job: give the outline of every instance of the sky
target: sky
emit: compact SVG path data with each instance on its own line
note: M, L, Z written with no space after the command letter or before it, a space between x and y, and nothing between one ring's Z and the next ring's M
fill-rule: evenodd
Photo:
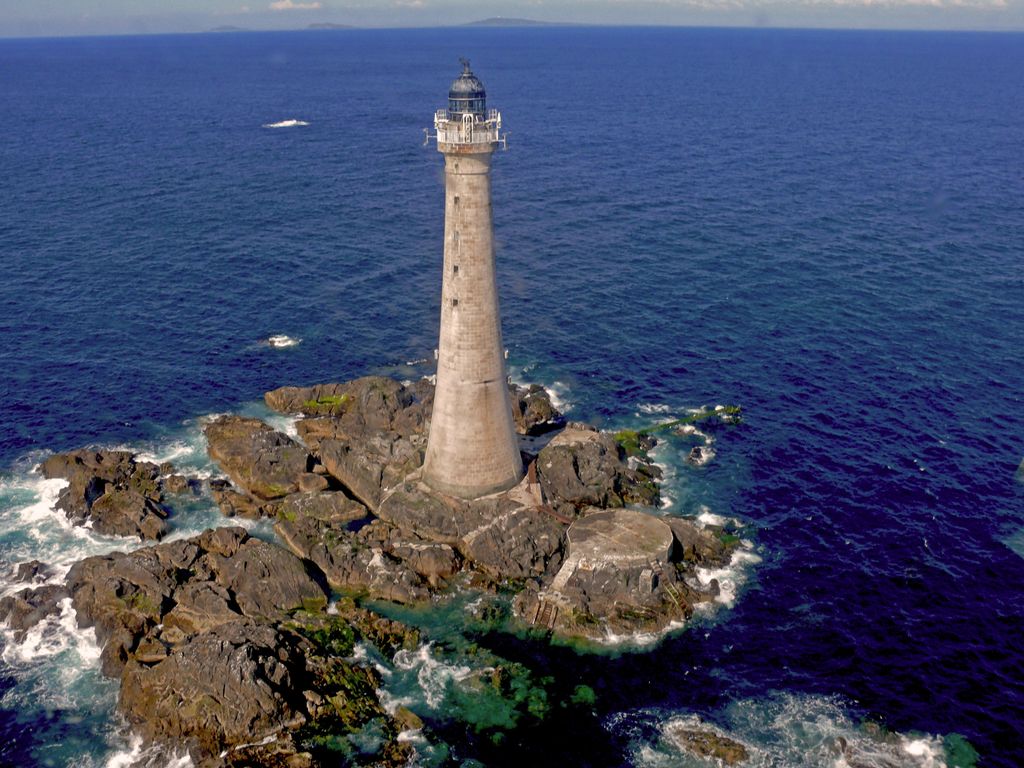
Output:
M0 0L0 36L74 35L197 32L227 25L256 30L304 28L313 23L331 23L373 27L413 27L454 25L494 16L587 24L625 24L920 29L1024 31L1024 0L475 0L230 0Z

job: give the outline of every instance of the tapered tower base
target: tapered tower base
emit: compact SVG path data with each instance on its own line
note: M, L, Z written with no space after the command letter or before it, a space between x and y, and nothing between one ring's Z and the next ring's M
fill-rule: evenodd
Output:
M456 151L446 153L446 202L444 271L436 388L423 475L425 482L439 491L467 499L505 490L517 484L522 476L522 464L513 422L504 361L494 260L489 177L491 151L468 153Z

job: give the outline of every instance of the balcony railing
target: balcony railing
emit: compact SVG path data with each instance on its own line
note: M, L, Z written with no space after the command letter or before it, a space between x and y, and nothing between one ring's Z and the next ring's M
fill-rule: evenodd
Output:
M486 120L472 115L455 116L446 109L439 109L435 114L434 126L438 143L445 144L466 144L473 145L499 143L503 141L500 135L501 123L501 116L499 110L492 109L488 111Z

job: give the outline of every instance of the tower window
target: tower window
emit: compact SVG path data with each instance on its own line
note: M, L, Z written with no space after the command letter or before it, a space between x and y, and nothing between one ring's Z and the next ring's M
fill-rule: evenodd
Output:
M458 274L459 272L459 265L454 265L453 268L453 274Z
M453 307L457 307L459 305L459 301L456 297L455 299L452 299L452 305Z
M460 197L457 195L453 197L453 204L457 206L458 205L460 201Z

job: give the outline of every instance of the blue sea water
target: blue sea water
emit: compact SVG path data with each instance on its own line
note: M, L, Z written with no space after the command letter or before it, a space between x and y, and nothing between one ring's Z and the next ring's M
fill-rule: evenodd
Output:
M1024 765L1024 398L1024 35L689 29L530 28L320 32L0 41L0 566L39 556L65 565L85 554L132 545L61 525L52 508L54 489L29 471L43 453L91 444L126 445L206 471L197 420L209 413L250 409L268 388L382 372L407 378L428 373L437 332L442 225L442 159L421 138L466 55L505 117L510 147L494 164L494 213L505 337L516 377L552 387L576 417L610 428L649 423L703 404L740 403L744 425L717 433L716 458L700 470L685 465L686 440L672 440L658 453L669 472L669 514L712 513L741 520L760 560L736 574L736 602L642 653L590 656L497 634L486 642L567 686L589 684L598 697L590 720L559 717L514 732L498 747L453 724L436 726L456 762L473 757L489 765L684 765L665 735L666 723L698 717L760 748L764 765L841 765L825 743L837 733L856 741L870 720L900 735L905 765L953 732L969 740L986 768ZM7 636L0 666L0 762L13 765L122 765L141 754L114 713L116 686L99 678L94 641L67 622L21 646ZM212 509L182 513L176 536L218 522ZM287 349L260 343L275 333L302 340ZM290 118L309 124L267 128ZM427 695L420 714L438 710Z

